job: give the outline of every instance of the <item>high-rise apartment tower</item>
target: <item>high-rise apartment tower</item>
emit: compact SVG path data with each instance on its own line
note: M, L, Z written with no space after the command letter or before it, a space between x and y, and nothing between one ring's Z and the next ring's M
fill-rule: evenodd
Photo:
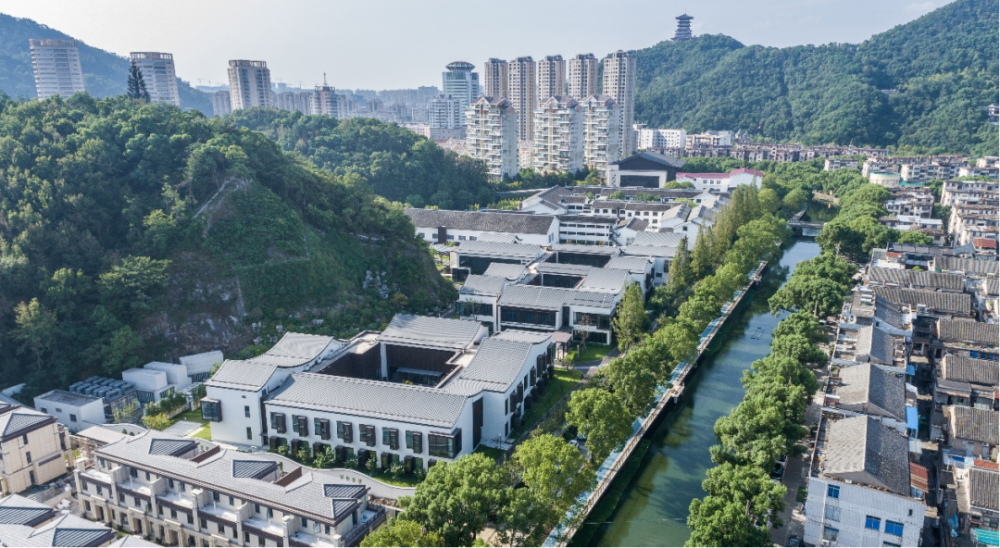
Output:
M508 97L508 66L507 61L495 58L490 58L484 65L484 95L491 98Z
M584 165L597 171L602 177L606 176L607 165L620 160L620 109L615 100L606 95L592 95L579 102L583 112Z
M518 140L517 113L508 99L501 97L487 97L483 96L472 103L466 111L466 150L471 157L483 160L486 164L490 178L496 180L517 175L519 167L518 154Z
M146 89L149 93L149 100L158 103L168 103L172 105L181 106L181 96L177 89L177 74L174 70L174 58L173 54L154 51L133 51L130 55L132 61L142 74L142 80L146 85Z
M620 120L620 129L621 157L626 158L636 151L636 138L633 126L636 85L636 59L627 52L619 50L604 59L602 93L613 98L618 104L621 113Z
M543 101L534 111L533 164L535 170L542 173L559 172L577 172L584 168L584 143L583 110L577 101L571 97L564 95L551 97Z
M264 106L273 106L270 73L265 61L241 60L230 60L228 72L230 85L231 105L232 110Z
M82 71L78 47L74 40L52 39L30 39L29 43L37 94L38 99L45 99L56 94L65 98L75 93L85 91L84 77Z
M228 115L232 112L230 91L215 91L211 96L214 116L219 117Z
M569 74L568 83L568 92L570 96L579 99L587 98L598 93L598 70L599 62L593 54L579 54L568 61L568 70Z
M518 138L523 141L532 140L534 133L534 120L533 113L537 105L537 93L536 64L531 56L517 58L508 64L508 88L509 98L513 107L518 113Z
M560 54L552 56L547 56L542 60L537 63L538 77L538 98L539 102L544 101L550 97L557 96L561 96L566 94L566 63Z
M462 61L457 61L447 65L447 71L442 73L443 83L443 94L447 97L451 97L458 101L459 111L460 113L479 96L479 75L473 71L475 65ZM464 119L460 115L459 125L464 125Z

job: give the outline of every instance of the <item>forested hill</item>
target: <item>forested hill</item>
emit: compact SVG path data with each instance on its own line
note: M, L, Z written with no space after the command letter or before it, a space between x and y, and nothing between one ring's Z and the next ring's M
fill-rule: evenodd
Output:
M22 97L29 98L37 97L28 40L38 38L61 39L72 39L68 35L26 18L16 18L0 12L0 91L14 98ZM129 63L127 59L78 41L82 67L87 91L92 95L99 98L124 94L126 90ZM206 93L196 90L183 80L177 80L182 109L192 108L200 110L208 116L212 115L211 99Z
M682 127L690 131L717 129L740 129L772 140L799 140L812 144L897 146L903 151L996 154L998 144L996 127L988 123L986 108L998 98L998 3L994 0L958 0L918 19L876 35L859 45L839 44L777 48L746 46L731 38L717 35L699 36L687 42L664 42L638 51L638 90L635 119L652 127Z
M485 206L495 201L495 187L489 183L485 168L482 163L446 150L431 141L397 125L384 123L371 119L349 119L342 122L327 116L307 116L300 113L270 109L248 109L234 112L229 118L242 127L260 131L275 140L287 151L299 152L318 167L340 175L356 174L365 179L377 194L393 201L405 202L419 208L431 205L446 209L467 209L476 205Z
M425 243L414 238L414 229L400 206L375 195L358 175L335 176L285 153L265 135L170 106L138 103L123 97L99 100L80 93L68 99L19 102L0 96L0 376L4 386L27 380L30 392L68 384L94 374L117 375L126 367L219 347L230 357L250 344L267 344L280 334L276 326L346 336L365 328L377 328L398 311L430 312L453 301L455 290L438 275Z

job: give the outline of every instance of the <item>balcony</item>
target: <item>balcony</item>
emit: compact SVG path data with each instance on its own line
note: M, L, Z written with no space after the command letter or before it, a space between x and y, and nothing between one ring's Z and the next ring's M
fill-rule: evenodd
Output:
M284 528L280 525L273 523L269 521L254 517L243 522L243 531L264 538L274 541L280 545L282 544L284 535Z
M387 511L384 507L369 503L368 507L369 509L362 513L360 524L346 534L341 537L341 546L356 546L370 532L386 521Z

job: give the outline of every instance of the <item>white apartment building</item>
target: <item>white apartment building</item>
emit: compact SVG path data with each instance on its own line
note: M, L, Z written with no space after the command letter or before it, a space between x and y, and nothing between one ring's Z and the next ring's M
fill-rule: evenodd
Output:
M310 109L310 113L329 116L339 119L343 119L347 117L347 103L346 98L342 95L337 94L335 88L328 85L325 81L323 85L317 85L312 93L312 97Z
M179 107L180 101L173 57L171 53L153 52L131 52L130 57L140 71L151 101L172 104Z
M285 91L277 94L277 108L289 111L297 111L309 115L312 111L312 105L314 92L302 91L298 92L292 91Z
M385 518L385 509L369 503L368 495L399 497L387 485L366 486L351 472L308 468L275 454L243 453L206 442L148 430L96 449L92 457L79 459L75 476L81 508L87 518L154 539L158 544L172 546L353 546Z
M445 244L451 242L474 241L491 238L516 238L520 243L540 246L549 245L558 241L559 225L558 218L550 215L532 215L510 212L480 212L408 208L403 211L414 223L416 236L430 243Z
M552 56L548 56L537 62L538 82L538 100L540 104L552 96L561 96L566 94L566 63L560 54Z
M571 97L578 98L583 98L598 94L598 74L599 62L593 54L579 54L568 61L568 93Z
M232 110L239 110L244 108L273 106L270 73L265 61L243 60L230 60L228 71Z
M479 97L466 109L466 139L467 153L472 157L485 161L490 178L497 180L516 176L519 170L517 138L517 112L504 96L490 97Z
M509 97L508 84L508 65L506 61L498 58L490 58L484 65L484 95L491 98L502 97Z
M460 101L452 97L442 95L428 101L428 126L433 129L453 129L461 127L466 124L462 116L464 111Z
M0 496L24 491L35 485L45 485L66 473L70 453L65 431L53 416L44 413L0 400Z
M533 166L537 172L577 172L584 168L584 122L583 109L577 101L571 97L563 95L551 97L542 102L534 111L534 134L533 141L534 153Z
M617 162L620 158L620 134L617 130L620 126L621 113L618 104L610 97L606 95L590 95L579 104L583 110L584 156L584 165L596 171L606 177L608 163Z
M85 86L78 47L74 40L54 39L29 39L32 64L38 99L43 100L54 95L58 95L65 98L77 93L85 91Z
M447 65L447 71L442 73L442 85L443 96L457 100L457 108L459 113L463 112L474 100L480 96L479 83L479 77L477 73L473 72L474 66L470 63L462 61L456 61ZM458 126L448 126L451 127L458 127L465 124L460 115L457 120Z
M517 58L508 64L508 95L513 107L518 113L518 138L522 141L530 141L534 135L534 111L538 104L537 97L536 63L531 56Z
M604 84L601 89L605 95L609 95L618 103L618 107L621 111L620 130L621 155L623 158L634 153L636 149L635 134L631 127L635 117L635 73L636 69L635 58L624 51L618 50L604 58Z
M722 130L718 131L707 131L702 133L686 135L685 148L691 149L705 146L710 147L717 147L732 146L733 132L728 130Z
M231 100L231 96L229 91L215 91L211 96L213 111L214 116L219 117L228 115L232 113Z
M666 129L644 128L637 128L637 144L638 150L670 148L668 149L684 149L686 142L686 132L682 129Z
M681 182L690 182L696 190L706 191L716 193L724 193L744 184L753 184L760 189L764 175L763 172L746 168L739 168L726 173L694 173L680 172L676 174L676 181Z

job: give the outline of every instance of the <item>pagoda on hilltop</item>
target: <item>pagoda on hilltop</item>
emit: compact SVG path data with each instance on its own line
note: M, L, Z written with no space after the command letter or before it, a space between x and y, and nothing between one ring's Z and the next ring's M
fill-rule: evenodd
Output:
M672 41L684 41L692 39L691 26L691 21L693 17L686 14L676 17L677 23L677 29Z

